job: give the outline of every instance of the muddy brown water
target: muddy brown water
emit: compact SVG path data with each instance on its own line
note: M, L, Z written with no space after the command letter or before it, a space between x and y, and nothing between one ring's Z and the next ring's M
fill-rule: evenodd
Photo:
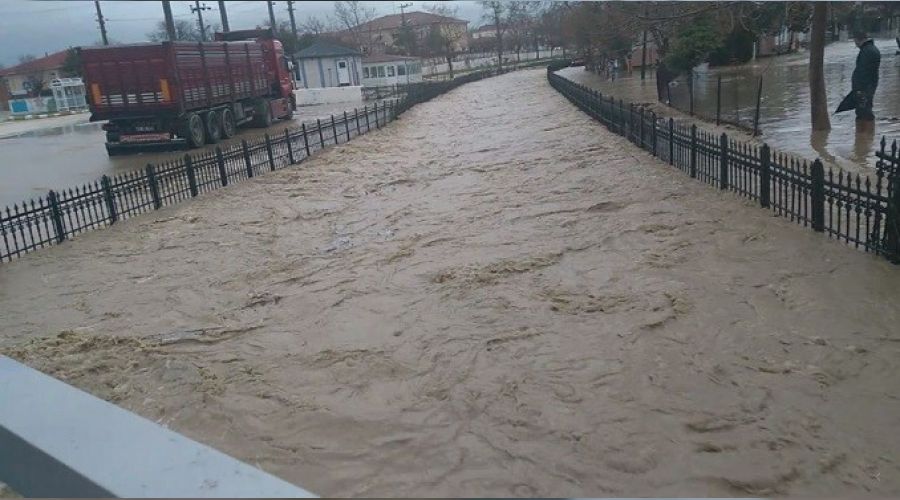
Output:
M325 152L296 168L281 170L100 230L0 266L0 351L317 493L329 496L718 496L900 494L898 368L900 356L900 274L896 267L771 215L748 202L691 180L593 122L548 86L544 71L534 69L476 82L414 108L387 127Z
M97 181L104 175L114 176L144 168L149 163L155 164L179 159L189 151L171 151L134 154L109 157L105 149L105 133L101 128L102 123L90 123L86 113L80 121L62 126L32 131L9 137L0 137L0 210L9 205L46 195L49 190L72 188ZM331 114L337 119L341 119L345 110L352 116L354 107L372 106L375 102L357 103L339 103L298 108L292 120L280 121L267 129L251 128L240 128L235 138L220 142L222 146L261 136L265 133L283 134L285 128L297 129L303 124L314 125L317 119L330 122ZM206 146L206 150L212 150L216 146Z
M722 77L722 116L752 129L759 75L763 78L762 97L760 111L760 139L776 149L812 160L819 157L825 162L852 172L862 172L875 167L878 142L883 134L890 139L900 139L900 56L896 55L898 48L895 39L879 39L875 41L882 54L879 85L873 102L876 119L876 135L856 135L855 130L855 113L851 111L831 116L832 131L825 133L811 133L808 75L808 53L757 59L755 63L730 67L717 68L695 74L694 105L698 115L715 118L716 114L717 77ZM603 76L586 72L581 68L571 68L561 72L566 77L591 86L616 97L637 102L656 102L656 80L649 78L642 82L637 71L612 81ZM858 50L852 42L836 42L825 46L825 75L829 110L833 111L848 92ZM689 96L686 82L679 80L672 85L671 96L679 110L689 110Z

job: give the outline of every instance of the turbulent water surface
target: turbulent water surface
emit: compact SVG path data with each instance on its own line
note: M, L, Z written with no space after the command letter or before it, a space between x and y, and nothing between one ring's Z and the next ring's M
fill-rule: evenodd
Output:
M300 166L255 178L0 266L0 351L322 495L437 496L799 495L900 492L898 372L900 272L896 267L792 224L731 195L694 182L591 121L549 87L543 71L533 69L473 83L413 109L388 127L326 152Z

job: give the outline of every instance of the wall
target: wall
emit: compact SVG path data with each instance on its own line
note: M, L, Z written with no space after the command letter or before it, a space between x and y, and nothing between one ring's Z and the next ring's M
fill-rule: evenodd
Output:
M298 106L303 106L347 102L362 102L362 86L346 86L344 87L331 87L300 89L294 91L295 98Z

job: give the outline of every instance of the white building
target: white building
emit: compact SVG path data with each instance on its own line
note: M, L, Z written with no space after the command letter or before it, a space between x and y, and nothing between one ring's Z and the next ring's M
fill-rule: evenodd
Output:
M374 55L363 57L362 62L362 84L366 87L401 85L422 82L422 66L420 58L395 55Z
M360 67L361 53L353 49L324 40L318 40L308 47L296 53L295 58L299 67L299 87L308 89L315 88L355 86L360 86Z

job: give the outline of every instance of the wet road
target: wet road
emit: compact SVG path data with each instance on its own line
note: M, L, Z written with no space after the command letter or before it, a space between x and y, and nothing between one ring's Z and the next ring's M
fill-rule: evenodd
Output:
M530 70L471 83L410 110L390 125L319 154L295 168L279 170L74 239L0 266L0 351L324 496L844 496L900 494L898 419L900 276L895 266L797 226L728 193L711 188L656 160L578 111L547 84L544 70Z
M877 118L875 137L855 135L855 115L853 111L831 116L832 128L830 133L812 134L809 120L808 53L758 59L756 63L732 67L716 68L696 75L694 105L698 114L714 118L716 114L717 77L722 75L722 115L752 128L759 75L763 76L762 102L760 112L761 139L776 148L810 159L820 157L827 162L851 171L874 167L876 143L883 134L891 138L900 138L900 56L895 55L897 45L894 39L880 39L875 41L882 54L879 85L874 101L874 111ZM837 42L827 45L825 52L825 73L829 110L833 111L850 89L850 81L858 50L852 42ZM656 81L650 78L641 83L638 72L612 82L578 68L563 71L567 77L622 98L642 102L656 101ZM688 110L687 84L676 82L671 89L672 99L681 110Z
M69 188L95 181L103 175L116 175L145 167L149 163L159 163L185 154L185 151L154 153L109 157L104 147L105 134L101 129L101 123L88 123L89 114L76 117L64 126L32 131L10 137L0 137L0 208L34 197L46 195L49 189ZM236 137L219 144L226 144L261 135L267 131L271 134L282 133L285 127L299 127L301 123L330 118L331 114L339 115L344 111L352 112L356 104L342 103L299 108L293 120L277 122L267 130L255 128L240 128ZM372 101L357 106L372 105Z

